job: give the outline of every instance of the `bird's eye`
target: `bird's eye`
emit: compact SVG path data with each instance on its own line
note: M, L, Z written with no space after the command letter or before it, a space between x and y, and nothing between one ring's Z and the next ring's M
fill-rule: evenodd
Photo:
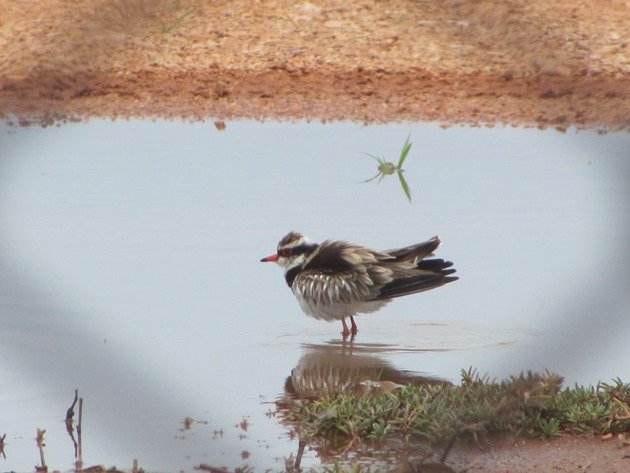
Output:
M291 249L289 248L283 248L278 250L278 255L282 257L286 257L290 256L291 252Z

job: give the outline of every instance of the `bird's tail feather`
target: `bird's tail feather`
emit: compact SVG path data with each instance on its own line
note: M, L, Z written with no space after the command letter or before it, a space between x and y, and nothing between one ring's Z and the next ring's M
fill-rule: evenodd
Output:
M440 258L433 259L421 260L417 262L416 267L418 274L396 279L382 287L376 300L388 299L423 291L429 290L459 279L457 276L449 276L457 271L453 267L453 263Z
M391 256L393 256L397 262L424 258L430 255L438 248L441 243L441 241L438 236L435 236L424 242L397 249L388 250L384 252Z
M436 274L429 277L425 276L421 276L397 280L383 287L380 291L378 297L373 300L389 299L420 292L432 289L460 279L455 276L446 276L442 274ZM456 270L449 270L447 274L451 274Z

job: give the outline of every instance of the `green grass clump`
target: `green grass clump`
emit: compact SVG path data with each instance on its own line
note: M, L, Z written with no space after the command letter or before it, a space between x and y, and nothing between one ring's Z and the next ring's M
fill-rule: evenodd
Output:
M527 372L500 382L491 381L472 370L463 371L461 385L408 385L389 393L347 394L327 395L319 399L302 403L292 417L306 437L328 437L342 435L363 439L383 439L393 435L422 437L432 443L439 443L456 437L477 439L481 436L504 433L529 436L552 437L562 433L595 434L630 431L630 386L617 379L613 385L600 384L596 387L562 388L562 377L551 373L539 374Z

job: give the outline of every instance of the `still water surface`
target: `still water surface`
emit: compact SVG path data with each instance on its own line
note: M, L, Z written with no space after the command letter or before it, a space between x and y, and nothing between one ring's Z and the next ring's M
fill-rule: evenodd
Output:
M460 369L473 366L497 379L526 369L557 371L571 383L592 383L617 377L630 380L630 295L630 135L507 129L442 128L432 125L290 124L235 122L219 133L211 123L93 121L43 129L0 128L0 435L6 433L6 459L0 458L0 471L31 471L40 458L34 440L36 428L46 428L46 461L52 468L71 469L75 451L62 423L76 387L85 401L83 416L83 457L85 465L100 464L129 468L134 457L144 469L162 471L190 470L200 464L280 469L285 456L296 453L299 445L273 411L289 382L314 363L325 367L352 362L401 375L458 381ZM437 290L398 300L376 314L358 317L360 332L350 350L340 342L340 325L316 321L302 315L277 266L259 263L289 230L302 231L317 241L333 237L384 249L409 244L440 234L443 242L438 255L454 262L461 280ZM395 175L380 182L360 183L376 174L376 164L365 152L396 160L408 133L413 145L404 167L413 202L408 202ZM306 449L302 465L319 465L317 453ZM189 430L183 429L186 416L195 419Z

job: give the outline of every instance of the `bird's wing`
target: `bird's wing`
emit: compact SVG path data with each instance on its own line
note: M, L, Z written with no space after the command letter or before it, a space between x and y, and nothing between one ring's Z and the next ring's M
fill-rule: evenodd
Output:
M457 271L452 268L452 262L437 258L423 259L418 261L414 260L413 265L407 263L402 265L400 261L389 264L383 262L383 266L389 266L392 268L391 281L386 283L378 288L378 292L375 296L374 300L384 300L424 291L435 288L458 279L457 276L449 276Z
M435 288L458 279L456 276L449 276L457 271L451 268L452 262L437 258L425 259L433 254L441 243L440 238L436 236L424 242L402 248L387 251L386 253L396 258L391 262L383 262L382 265L392 267L392 280L381 286L375 296L374 300L384 300L424 291Z
M337 302L349 304L373 299L378 293L379 289L388 283L392 282L392 269L377 264L383 259L393 260L393 258L383 253L373 251L367 248L338 241L326 241L320 245L316 254L305 265L303 269L296 278L292 287L305 297L323 304Z
M424 271L419 271L417 275L412 277L396 279L380 288L374 299L375 301L389 299L424 291L429 290L459 279L458 277L452 276L445 276L442 272ZM455 270L447 270L448 275Z
M383 252L395 258L396 262L419 260L431 255L439 246L442 243L438 236L435 236L424 242L397 249L388 250Z
M355 269L365 266L376 264L382 261L394 261L396 257L383 252L376 251L365 247L348 243L343 241L326 241L318 246L317 250L313 255L306 263L303 268L305 271L312 270L333 274Z

